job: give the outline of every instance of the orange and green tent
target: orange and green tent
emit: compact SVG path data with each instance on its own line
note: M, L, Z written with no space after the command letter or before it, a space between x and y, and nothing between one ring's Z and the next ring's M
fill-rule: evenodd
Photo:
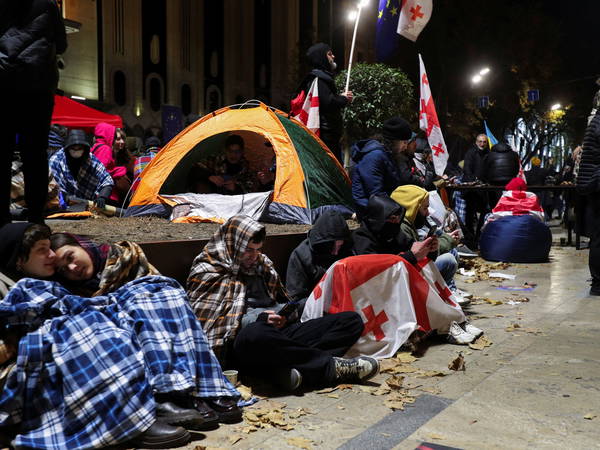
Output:
M252 170L260 170L270 166L274 155L276 163L276 174L272 198L263 220L278 223L295 223L312 224L325 209L333 208L346 215L351 215L353 206L350 179L335 157L321 140L301 123L281 111L260 103L241 108L227 107L204 116L177 135L157 154L140 175L140 181L127 210L127 216L152 215L168 215L173 203L167 196L186 192L186 184L195 163L219 154L223 149L225 139L231 134L240 134L245 142L245 156Z

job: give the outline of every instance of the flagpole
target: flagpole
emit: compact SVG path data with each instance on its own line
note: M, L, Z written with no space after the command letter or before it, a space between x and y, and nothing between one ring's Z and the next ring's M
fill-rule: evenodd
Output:
M363 5L363 2L361 1L358 6L357 16L356 17L353 35L352 41L349 61L345 88L345 92L347 92L349 88L350 77L352 65L354 51L357 33L358 26Z

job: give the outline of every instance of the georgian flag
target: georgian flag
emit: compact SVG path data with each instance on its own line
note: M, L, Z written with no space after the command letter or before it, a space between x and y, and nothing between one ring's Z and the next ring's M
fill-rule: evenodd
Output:
M428 142L432 150L433 160L435 172L438 176L442 176L446 167L449 156L440 126L424 65L421 55L419 53L420 71L420 116L419 120L420 128L426 132Z
M402 7L400 10L400 17L398 20L398 34L414 42L416 41L419 35L431 17L431 13L433 9L433 5L431 0L402 0Z
M307 94L301 110L298 115L293 117L301 122L316 135L320 134L319 102L318 83L318 78L315 77Z
M461 323L466 319L462 310L433 263L427 259L421 262L418 269L399 256L388 254L385 255L366 255L354 256L338 261L329 268L306 302L302 318L302 322L323 316L324 313L336 313L346 311L355 311L361 315L365 326L362 336L347 352L347 356L367 355L377 358L391 358L416 329L426 331L437 330L441 333L445 333L453 321Z
M485 224L506 216L530 215L544 222L544 210L540 204L537 195L531 192L513 190L509 191L504 191L496 206L492 209L492 213L486 218Z

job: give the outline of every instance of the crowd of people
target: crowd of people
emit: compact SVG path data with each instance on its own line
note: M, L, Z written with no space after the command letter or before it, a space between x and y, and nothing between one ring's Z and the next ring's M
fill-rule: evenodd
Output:
M458 288L454 279L461 257L458 249L464 237L473 249L483 223L496 220L506 202L517 201L522 207L519 212L543 220L532 196L475 192L456 198L457 211L434 209L435 190L450 177L436 176L427 142L417 137L406 120L398 116L385 120L379 134L352 145L352 191L359 227L351 231L344 216L332 210L323 212L303 241L290 256L285 284L262 248L267 237L265 226L246 216L233 216L220 227L191 265L185 289L174 280L161 275L136 243L97 244L81 236L52 232L43 219L49 168L64 204L89 200L99 207L125 204L137 175L161 144L148 141L147 153L136 158L127 150L125 132L107 123L97 124L92 143L82 130L72 130L46 163L51 97L56 87L56 54L65 50L64 26L54 3L34 0L2 9L0 29L11 28L25 41L42 42L30 73L3 63L27 59L9 43L16 34L0 36L0 82L11 115L2 120L3 142L14 142L19 135L29 221L11 224L7 201L0 204L0 278L10 285L0 302L0 436L6 445L28 448L91 448L125 443L150 448L166 448L187 444L190 430L206 430L242 420L239 393L222 372L231 368L287 391L365 382L379 373L378 353L363 342L373 332L351 302L306 313L307 300L317 293L331 268L348 261L365 261L372 255L384 255L407 280L403 286L396 277L388 280L391 289L409 297L415 311L429 310L432 314L394 315L387 326L408 331L393 344L392 354L416 336L439 334L453 344L470 344L484 332L469 322L462 310L472 295ZM228 135L222 153L193 167L192 190L232 195L273 188L277 165L253 174L244 156L245 142L239 134ZM335 58L329 45L317 44L307 51L312 70L301 85L304 90L317 79L320 99L320 138L341 161L342 111L354 98L350 91L339 94L334 82ZM465 183L483 182L506 187L508 193L527 189L518 181L519 157L505 142L488 148L487 136L480 135L465 156L462 172L451 176ZM581 154L581 177L590 195L598 190L597 176L600 157L600 120L594 110ZM535 158L527 177L533 185L574 179L575 161L559 175ZM600 295L600 227L594 227L590 256L593 295ZM543 194L541 203L548 206L546 220L561 206L556 197ZM32 126L26 130L18 128L18 116L26 113ZM6 150L2 162L6 174L13 148ZM348 286L340 281L334 290L347 294ZM44 23L37 28L31 25L37 17Z

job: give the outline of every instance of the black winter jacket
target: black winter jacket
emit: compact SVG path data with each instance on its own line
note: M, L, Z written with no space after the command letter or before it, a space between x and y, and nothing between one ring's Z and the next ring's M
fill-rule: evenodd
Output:
M45 91L56 89L58 81L58 72L56 64L56 55L64 52L67 47L66 32L60 12L54 0L0 0L0 87L14 89L33 89Z
M401 231L401 223L395 224L386 223L387 218L394 214L400 216L400 222L402 222L406 209L387 196L381 195L373 195L369 200L367 208L360 228L354 230L352 234L354 245L354 252L356 255L369 254L398 254L408 261L412 264L417 264L414 254L410 251L413 241Z
M327 209L317 220L305 239L292 253L288 262L286 281L286 288L291 298L297 301L305 301L330 266L338 260L350 256L352 252L351 234L344 218L340 213ZM330 251L335 240L345 240L344 244L337 255L331 255Z
M325 44L315 44L308 50L307 55L309 62L313 68L301 84L301 90L307 91L312 83L315 77L318 78L320 125L320 137L326 141L327 139L339 140L343 133L342 109L348 104L348 100L345 96L339 95L327 57L327 53L331 48Z
M600 114L597 113L592 119L589 124L584 135L583 146L577 179L577 186L580 193L585 194L590 194L600 192Z
M487 146L485 150L481 150L474 144L466 153L464 159L463 175L462 182L472 182L477 180L481 172L482 162L484 156L488 153Z
M481 172L479 178L483 181L491 185L500 186L505 186L511 180L518 175L519 169L519 159L518 154L511 149L508 145L500 143L493 146L491 152L484 156L481 167Z

